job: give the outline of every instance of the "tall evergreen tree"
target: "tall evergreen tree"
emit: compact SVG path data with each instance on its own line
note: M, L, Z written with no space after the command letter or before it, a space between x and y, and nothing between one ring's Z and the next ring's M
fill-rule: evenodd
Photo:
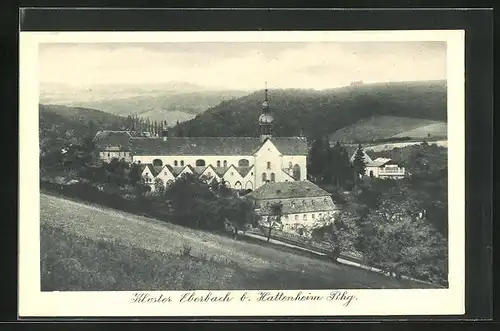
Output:
M342 186L344 186L348 183L346 182L353 177L353 170L350 161L349 155L345 146L340 145L340 156L338 160L338 165L340 177L340 182Z
M314 140L308 155L308 173L314 178L318 180L323 181L325 176L325 171L327 166L328 160L327 156L329 148L328 143L323 137L319 137Z
M326 172L327 182L336 185L338 188L340 185L341 177L342 175L340 171L341 170L339 162L341 155L341 147L338 141L333 148L329 148L327 155L328 164L325 168Z
M366 163L364 157L364 151L361 145L362 144L359 144L353 162L353 166L355 173L358 177L361 177L365 175L366 169Z

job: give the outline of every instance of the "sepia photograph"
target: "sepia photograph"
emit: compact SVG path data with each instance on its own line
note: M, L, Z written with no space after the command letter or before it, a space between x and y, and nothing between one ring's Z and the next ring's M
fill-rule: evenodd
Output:
M32 80L27 88L36 94L20 119L29 119L30 158L38 165L29 180L33 211L38 219L22 220L27 228L35 221L38 234L37 260L30 262L29 270L38 270L29 286L44 295L73 295L112 292L128 293L128 302L227 303L232 301L277 302L338 301L344 308L354 305L366 290L386 290L403 295L433 290L451 294L453 262L459 303L463 303L463 229L452 230L463 225L463 202L457 201L456 219L450 220L449 198L463 191L462 119L451 118L463 116L463 95L450 93L450 86L464 85L453 77L449 40L429 31L423 38L378 33L380 39L332 32L333 38L280 38L288 32L218 33L226 38L207 38L201 33L190 33L190 38L164 33L162 37L110 38L121 33L95 33L79 39L61 33L39 37L30 55ZM456 253L454 262L450 247L453 239ZM420 298L415 304L433 306ZM381 298L363 299L372 304ZM450 169L458 166L458 177Z

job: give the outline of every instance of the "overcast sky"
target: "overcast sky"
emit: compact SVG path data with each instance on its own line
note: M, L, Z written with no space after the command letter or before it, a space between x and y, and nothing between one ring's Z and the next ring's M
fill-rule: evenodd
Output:
M269 43L211 43L145 43L44 44L40 45L40 81L89 87L95 84L119 83L124 84L154 84L175 81L183 81L211 88L234 89L261 89L267 80L270 88L310 88L321 89L342 86L358 80L367 82L405 81L446 79L446 42L381 42Z

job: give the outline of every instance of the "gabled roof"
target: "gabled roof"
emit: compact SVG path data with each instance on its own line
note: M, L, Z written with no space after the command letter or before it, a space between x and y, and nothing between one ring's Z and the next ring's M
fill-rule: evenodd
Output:
M202 173L199 175L203 175L203 173L204 173L208 170L213 171L215 176L219 177L218 172L217 174L216 168L211 165L207 165L209 166L206 166Z
M307 140L303 137L273 137L269 139L272 140L271 141L283 155L308 155L308 145Z
M393 160L386 158L378 158L367 164L366 165L366 166L375 167L379 167L391 162Z
M333 201L330 197L311 198L307 197L302 201L297 201L292 204L288 201L282 202L282 213L286 215L287 214L308 213L311 212L330 212L336 210L337 208ZM271 215L271 210L270 205L272 205L272 202L263 202L260 207L258 211L258 215Z
M245 178L248 173L254 168L254 165L253 165L249 167L241 167L237 168L238 173L240 174L242 178Z
M302 198L305 197L316 197L329 196L331 194L309 181L305 180L303 181L277 182L269 182L252 191L248 196L256 200L271 199Z
M230 165L227 169L225 173L224 172L224 177L228 172L229 170L233 169L235 171L241 176L241 174L239 172L238 168L233 165Z
M141 173L143 173L146 168L150 171L153 176L154 177L155 177L160 173L163 168L164 167L156 167L151 164L144 164L146 165L141 165Z
M372 163L373 161L366 151L363 148L363 157L365 164ZM358 150L357 146L352 153L350 157L350 162L353 162L356 154Z
M118 147L122 150L130 150L130 140L132 139L132 135L127 131L98 131L93 139L94 145L95 143L96 148L101 150L108 149L114 147Z
M171 137L165 140L158 138L143 138L135 137L130 139L131 145L131 149L134 155L201 155L199 156L208 155L253 155L263 144L259 137ZM278 149L283 155L307 155L308 151L307 142L304 138L298 137L273 137L269 139Z
M170 165L166 165L164 166L159 170L158 175L162 173L163 172L167 171L171 174L173 175L172 171L172 167L168 166Z
M225 173L226 173L229 168L230 167L214 167L214 169L216 173L219 177L223 177Z

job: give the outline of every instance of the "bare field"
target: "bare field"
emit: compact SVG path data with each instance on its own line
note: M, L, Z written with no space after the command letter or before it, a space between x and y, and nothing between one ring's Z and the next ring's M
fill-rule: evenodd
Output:
M255 289L306 289L393 288L421 288L429 286L405 280L397 280L372 272L296 254L263 245L250 243L187 228L98 206L88 205L41 193L41 260L42 290L122 290Z

